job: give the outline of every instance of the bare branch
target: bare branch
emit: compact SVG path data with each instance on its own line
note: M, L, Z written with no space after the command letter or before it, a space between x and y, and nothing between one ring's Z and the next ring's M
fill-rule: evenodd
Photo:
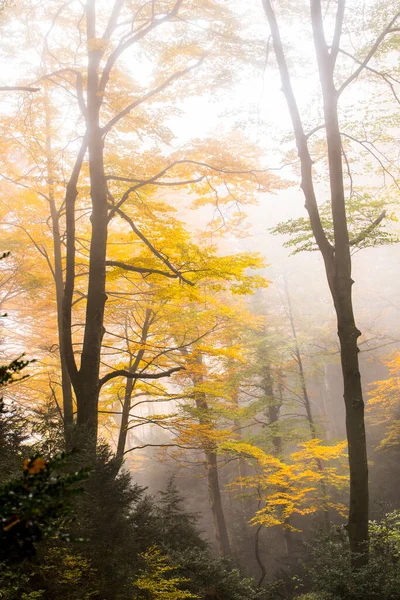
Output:
M395 28L393 27L395 23L400 16L400 12L398 12L392 19L387 26L381 33L376 40L365 57L360 64L360 65L353 73L340 87L338 91L338 96L357 78L373 57L377 51L381 43L386 36L391 33L398 32L400 28Z
M344 15L346 0L338 0L338 5L336 14L335 27L330 53L332 61L332 66L334 68L337 57L339 50L340 41L342 30Z
M273 169L259 169L239 170L227 169L204 162L188 159L175 160L149 179L139 180L132 178L124 178L112 175L106 176L106 180L128 181L137 182L137 184L127 189L117 204L111 207L110 212L109 219L111 219L113 215L125 202L133 192L142 187L153 184L156 185L162 185L162 183L158 180L169 172L173 168L178 165L190 164L209 169L218 173L233 175L253 175L258 182L256 173L266 173ZM203 175L199 181L207 176ZM274 170L279 170L284 167L280 167ZM285 166L295 163L289 163Z
M378 151L372 143L367 140L360 140L351 135L347 133L341 132L341 136L345 137L362 146L366 151L370 153L379 164L383 172L383 176L388 175L392 180L396 187L400 190L400 186L396 178L385 165L380 157L376 153ZM368 144L372 146L375 150L375 152L368 146Z
M75 86L77 95L78 104L82 115L85 116L87 108L86 105L83 92L83 80L82 73L78 70L71 68L63 68L41 77L38 81L41 81L45 79L51 80L52 77L58 76L64 73L71 73L75 76L76 80Z
M325 124L323 124L315 127L306 134L307 141L310 137L311 137L317 132L323 129L325 129Z
M388 84L391 89L393 95L398 103L400 104L400 100L396 92L394 85L390 79L394 80L396 83L400 83L398 81L387 74L379 71L369 66L365 66L365 70L374 74L384 80ZM363 63L361 61L351 54L339 48L340 53L350 58L360 65Z
M102 37L105 40L109 40L116 27L118 18L124 3L124 0L116 0L113 7L110 17L109 21Z
M175 367L163 372L150 374L142 373L134 373L126 369L119 369L108 373L99 380L99 387L101 388L104 384L113 379L117 377L124 377L130 379L147 379L151 380L160 379L166 377L170 377L172 374L185 369L185 368L181 366L179 367Z
M366 238L382 221L385 218L386 214L386 210L383 210L381 214L364 230L355 238L349 241L350 246L353 246L358 244Z
M128 453L139 449L143 449L149 447L154 447L158 448L167 447L176 447L181 448L187 450L191 449L192 450L199 450L199 448L197 447L184 446L180 444L175 443L167 444L152 444L148 443L150 444L145 444L140 446L136 446L125 451L123 455L128 454Z
M142 240L155 256L161 260L171 271L178 278L189 285L193 286L196 284L185 278L176 267L174 267L167 257L157 250L154 246L138 229L131 218L118 208L112 207L123 219L127 221L136 235Z
M204 55L193 65L175 73L166 79L162 84L150 91L140 98L134 101L128 105L114 117L101 129L104 136L111 130L113 126L132 111L136 107L165 89L174 81L182 77L186 74L200 66L204 60Z
M149 268L145 268L139 267L125 263L119 261L107 260L106 265L120 268L128 271L135 272L142 274L159 274L171 278L178 278L178 275L170 272L164 271L157 269Z
M206 175L203 175L193 179L173 181L157 181L153 183L158 186L163 186L174 187L192 184L202 182L206 177ZM121 181L121 182L138 183L144 185L150 185L152 182L149 183L149 180L145 180L141 179L127 177L110 175L106 177L106 180Z
M273 41L273 45L282 83L282 90L286 99L290 115L295 136L298 153L301 163L301 184L306 200L306 208L308 212L312 229L318 246L324 258L325 262L331 262L333 258L333 248L326 236L321 221L313 182L312 169L313 162L310 155L307 142L307 137L304 132L302 121L296 99L294 93L276 16L270 0L263 0L263 5L269 24Z
M147 27L144 28L130 36L124 41L118 44L118 45L108 58L102 73L99 85L99 91L104 92L110 77L111 72L114 65L123 52L145 36L151 31L163 23L168 21L177 16L178 13L183 0L177 0L177 1L173 9L166 15L158 19L152 19Z
M18 91L35 92L40 91L40 88L24 86L0 86L0 92L14 91Z

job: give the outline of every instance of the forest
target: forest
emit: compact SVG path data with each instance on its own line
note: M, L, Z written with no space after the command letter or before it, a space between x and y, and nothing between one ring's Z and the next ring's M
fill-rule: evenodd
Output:
M400 0L0 0L0 170L0 600L400 600L400 225Z

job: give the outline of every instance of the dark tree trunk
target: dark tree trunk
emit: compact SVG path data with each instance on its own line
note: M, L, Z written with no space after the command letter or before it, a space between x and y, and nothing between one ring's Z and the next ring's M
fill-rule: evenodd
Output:
M256 529L255 538L255 548L254 546L256 560L261 572L260 578L257 584L260 588L265 578L267 573L266 568L262 560L260 549L260 536L263 526L261 523ZM260 503L259 506L260 509Z
M123 406L118 440L116 458L118 462L121 466L124 456L129 424L129 420L131 407L132 395L136 383L136 379L131 378L127 378L126 382ZM142 347L146 343L150 327L151 326L153 313L150 309L146 309L145 317L142 329L140 343ZM130 372L135 373L138 369L145 353L145 349L141 347L137 354L135 360L131 355L130 363L128 369ZM128 340L128 332L126 328L126 336Z
M206 467L208 487L210 506L212 513L218 549L221 556L229 556L231 553L230 543L227 530L225 517L222 502L218 471L218 462L216 452L210 451L205 451Z
M281 400L275 398L273 380L269 363L263 368L262 388L268 399L267 414L269 425L278 425L279 421L280 411L282 403ZM283 448L282 437L276 430L272 437L272 442L274 449L274 453L277 458L282 458Z
M344 292L343 297L336 303L338 320L338 333L340 341L341 361L344 384L344 396L346 415L346 430L348 443L350 474L350 508L348 524L348 532L352 550L354 555L359 554L354 560L354 566L360 566L365 563L367 558L369 493L368 486L368 470L364 413L364 405L358 357L359 351L357 341L360 333L356 327L353 315L351 299L351 286L352 282L348 281L348 290ZM343 294L339 292L339 297Z
M212 513L218 550L221 556L231 556L231 550L222 501L218 470L218 459L215 445L211 440L208 445L204 450L210 508ZM210 410L204 392L195 392L195 399L196 406L199 411L199 424L209 425L210 422L208 414ZM197 373L192 378L195 386L201 384L203 380L203 374ZM196 364L200 367L203 363L201 353L196 356Z
M61 378L63 405L63 416L64 434L66 449L69 450L71 446L71 439L73 428L73 400L71 383L65 358L63 339L62 304L64 284L63 277L62 252L62 245L60 231L60 214L56 207L54 191L54 171L52 149L52 143L50 110L47 89L47 85L45 85L44 97L46 126L46 144L47 176L48 194L53 242L54 265L52 270L56 291L57 321L61 372Z
M86 134L83 146L87 144L89 168L90 191L92 211L88 285L84 337L79 371L76 365L72 345L71 320L73 289L74 291L75 222L74 207L77 194L76 186L81 164L76 163L77 176L74 180L74 171L70 181L71 189L67 189L66 205L67 227L67 272L64 296L64 326L67 338L64 342L69 372L74 389L77 403L77 445L84 448L92 456L96 453L98 418L98 403L100 388L99 378L101 349L104 332L104 311L106 299L106 254L108 223L107 188L104 169L104 142L99 115L102 98L99 88L99 65L105 49L92 49L92 43L96 38L96 15L95 0L88 0L86 4L86 20L88 52L86 124Z
M57 315L59 346L61 370L61 377L63 404L63 414L64 436L67 451L71 448L74 419L73 416L73 401L72 388L65 357L63 341L62 310L63 286L64 288L62 269L61 246L61 242L59 226L59 216L55 206L54 200L50 197L50 202L53 237L54 259L54 275L56 290Z
M122 408L122 412L117 447L116 458L120 465L123 460L125 450L128 431L132 395L136 381L136 380L129 378L126 381L124 400ZM131 370L133 362L132 356L128 369Z
M276 399L274 392L274 384L271 372L271 367L268 363L264 368L262 383L262 388L269 400L268 404L267 415L269 425L278 425L280 416L280 411L282 403L282 398ZM295 550L294 545L293 536L291 528L290 517L289 517L284 521L283 532L283 536L285 541L286 553L289 559L293 556ZM283 453L283 444L282 437L278 432L274 432L272 439L272 443L274 448L274 455L278 458L282 459Z
M319 2L311 0L311 12L315 44L324 104L324 113L328 156L332 214L335 240L334 269L330 269L327 274L336 312L341 354L341 363L344 386L344 398L346 413L346 428L348 443L350 475L350 499L348 531L354 566L360 566L369 559L367 553L369 504L368 469L363 397L358 356L359 352L357 340L361 334L356 325L353 311L350 243L347 223L342 161L342 147L337 105L338 95L334 85L334 61L325 42L322 17Z
M344 386L344 398L346 413L346 427L349 452L350 482L350 507L348 525L348 532L354 567L360 567L368 561L368 471L363 398L359 368L357 340L360 334L356 326L353 312L350 244L347 224L342 165L342 150L337 108L338 94L334 84L334 69L339 47L345 4L344 0L338 2L334 37L331 47L326 43L320 0L310 0L312 26L324 106L324 122L327 141L332 214L335 243L333 247L328 240L321 223L314 187L311 156L308 147L308 137L305 133L292 86L275 13L269 0L263 0L264 9L270 26L274 49L282 81L282 89L287 102L291 118L301 165L302 187L313 233L324 260L327 278L336 311L341 354L341 363Z
M101 65L109 40L119 26L118 21L124 2L120 0L113 1L108 22L102 37L98 37L96 25L96 0L85 0L86 40L88 56L87 79L77 74L76 90L78 105L86 123L86 131L66 191L65 205L66 219L66 269L62 311L62 338L66 363L76 398L77 414L75 445L92 458L96 451L98 420L98 403L101 386L114 377L126 375L118 370L108 373L108 377L100 379L101 350L104 333L104 314L106 299L106 259L108 223L118 209L108 211L108 193L104 165L104 145L106 136L117 122L149 98L154 96L194 67L179 72L136 102L132 102L117 114L102 128L100 121L100 111L107 86L115 63L124 51L166 21L176 18L183 0L178 0L172 10L158 19L154 19L138 32L120 40L115 49L107 58L101 70ZM91 207L91 227L88 283L83 341L79 367L76 361L72 337L72 312L75 282L75 256L76 252L75 219L75 206L78 193L78 182L86 151L88 155ZM175 370L171 369L164 376L169 376ZM82 90L86 83L86 96ZM126 191L124 201L130 196ZM153 378L160 378L159 373Z

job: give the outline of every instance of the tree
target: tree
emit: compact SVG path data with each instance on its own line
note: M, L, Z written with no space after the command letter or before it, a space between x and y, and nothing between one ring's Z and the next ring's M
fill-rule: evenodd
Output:
M342 474L342 465L346 455L344 451L345 443L341 442L333 446L322 444L319 438L300 444L300 450L291 454L288 462L280 460L274 456L266 454L263 450L251 444L243 442L226 442L221 446L224 450L243 454L248 459L256 461L257 466L254 475L239 479L233 484L237 487L241 485L258 490L261 496L261 501L265 505L259 508L252 520L253 524L261 524L269 527L277 525L292 530L296 530L291 521L292 515L303 515L315 513L329 506L335 509L341 514L345 514L345 507L339 503L332 501L332 491L346 488L348 480L347 475ZM325 469L320 469L321 461L327 465ZM325 495L321 496L321 486L325 491Z
M222 486L220 482L218 452L219 443L231 435L232 421L229 417L237 408L234 397L234 370L230 363L236 359L238 364L245 361L240 354L245 352L245 341L231 343L236 333L244 329L246 321L251 319L239 302L229 304L229 297L227 293L215 294L212 281L202 287L200 283L199 294L192 303L188 303L186 313L180 316L180 331L173 327L177 342L177 346L184 360L185 369L179 378L183 387L180 411L171 422L170 429L176 435L171 444L178 448L180 454L186 448L191 451L200 450L204 456L204 465L207 481L209 503L213 520L218 549L221 556L231 556L231 548L223 504ZM222 269L220 274L221 278L225 276L229 287L250 293L251 286L266 285L264 281L248 275L241 281L243 274L242 269L246 263L246 256L242 255L243 264L232 264L231 269ZM188 345L178 341L180 332L186 340L197 331L197 337ZM233 278L236 269L238 278ZM210 287L206 296L208 284Z
M210 351L213 343L222 344L222 334L234 320L235 309L225 304L229 299L266 285L265 280L256 274L256 269L264 264L259 256L249 253L222 255L207 240L195 244L190 233L177 219L162 213L162 223L143 220L142 229L149 238L155 238L175 264L185 263L185 271L193 273L192 279L196 286L184 285L162 275L143 280L142 275L134 271L143 263L150 267L152 257L151 252L138 253L127 262L123 263L115 248L119 249L119 244L114 244L113 255L120 260L107 260L114 266L109 275L108 292L111 297L115 288L119 300L106 311L107 337L104 347L109 348L107 361L110 366L113 362L113 351L116 359L114 367L121 370L121 365L129 373L144 376L149 373L167 372L171 369L186 366L186 358L198 344ZM129 449L127 445L128 432L147 422L168 429L168 415L152 415L148 420L141 413L140 407L163 401L175 402L184 397L185 391L180 389L181 381L175 378L173 392L162 386L162 380L154 381L139 378L135 381L127 376L122 402L114 402L114 412L117 419L120 414L117 454L120 461ZM101 409L106 414L113 414L112 400L121 394L121 385L112 381L104 389ZM118 237L122 252L124 248L120 233ZM170 222L174 229L174 237L170 236ZM147 207L153 206L148 198ZM151 213L156 214L157 206Z
M400 408L399 387L400 357L398 353L394 353L386 363L389 370L390 377L384 380L375 382L373 390L370 393L370 398L368 402L368 410L371 420L374 425L384 425L384 436L380 443L382 449L399 447L400 439Z
M360 334L355 322L352 297L351 256L351 247L364 241L381 223L385 213L376 216L375 220L353 238L350 238L347 218L345 178L343 163L343 146L339 118L339 101L343 93L368 67L371 60L378 51L383 40L395 30L399 13L395 13L360 60L350 76L345 80L336 69L341 49L342 33L346 4L345 0L338 0L335 14L329 14L333 25L330 29L324 22L321 0L310 0L310 17L315 58L318 69L323 108L323 121L316 129L306 132L294 90L276 12L269 0L263 0L263 7L269 24L273 46L282 84L282 88L289 111L301 167L301 185L313 235L324 262L326 274L336 313L340 346L346 414L346 426L349 450L350 482L350 506L348 531L354 566L359 566L368 561L368 472L364 416L364 403L359 368L357 340ZM327 150L333 237L329 233L323 223L315 189L315 173L309 145L310 137L320 129L325 131Z
M146 599L156 600L165 598L167 600L178 600L188 598L195 598L198 597L186 590L182 589L183 585L188 583L188 579L183 577L171 576L178 567L168 564L168 558L162 555L160 551L157 547L153 546L148 549L142 558L145 563L146 567L140 575L134 582L137 589L140 590L139 597Z
M55 136L47 136L47 176L44 183L42 171L35 178L46 186L46 197L56 189L59 200L64 187L65 196L52 220L55 243L53 265L61 263L56 238L66 245L61 261L64 271L61 330L59 334L62 370L67 365L68 375L62 378L66 393L67 422L71 421L71 403L67 388L71 380L76 402L78 445L88 443L94 453L98 426L97 408L101 389L113 378L122 377L137 379L139 374L123 370L106 373L102 363L102 350L105 340L106 272L116 267L150 278L161 275L188 285L197 283L184 266L175 264L142 230L136 205L157 189L173 190L180 187L196 194L200 205L213 202L222 225L224 220L223 207L247 201L255 189L269 189L277 180L259 167L254 148L244 142L242 154L220 141L194 141L184 149L173 152L166 149L172 135L165 122L171 111L167 101L172 91L177 100L207 87L210 92L234 71L218 53L215 44L230 56L238 56L241 39L235 36L239 23L222 3L201 5L195 9L189 1L168 2L155 8L136 6L137 13L129 2L117 1L106 10L91 0L79 9L79 15L67 5L59 4L50 16L39 4L29 12L29 35L38 47L44 48L38 81L69 108L75 130L72 134L63 124L57 132L59 140L50 148ZM149 251L147 263L136 265L128 260L120 260L118 265L106 256L109 233L118 229L122 223ZM134 73L124 70L124 59L131 54L146 53L155 67L153 84L148 89L138 82ZM200 31L192 29L191 16L201 16L211 26ZM132 143L132 136L139 142L144 138L157 145L151 152ZM83 325L78 331L75 326L75 316L84 311ZM156 379L172 373L142 374L140 378ZM254 58L254 49L241 55L245 63ZM208 62L210 42L217 61ZM237 210L233 218L238 224L242 218ZM86 49L81 44L82 36L86 37ZM60 226L65 221L65 238ZM56 277L57 291L62 286ZM43 148L41 138L36 145ZM59 165L53 162L61 156Z
M38 542L47 534L59 535L58 528L60 518L68 513L68 498L81 490L75 485L87 475L85 471L61 475L55 471L63 461L64 456L54 456L49 461L39 455L29 456L23 461L23 471L15 469L15 461L30 453L28 449L24 448L29 436L26 418L13 414L12 408L6 408L2 398L0 404L0 454L2 458L2 467L14 466L9 473L2 471L2 481L5 473L8 477L0 486L1 509L0 514L0 561L10 564L22 562L36 553ZM30 363L21 357L5 365L0 365L0 387L2 388L21 379L21 371ZM2 254L3 259L8 254Z

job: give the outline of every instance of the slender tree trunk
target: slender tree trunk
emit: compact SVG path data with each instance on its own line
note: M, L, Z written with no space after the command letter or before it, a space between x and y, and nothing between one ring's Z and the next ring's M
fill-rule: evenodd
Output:
M212 513L218 549L221 556L230 556L231 552L230 544L223 507L222 502L218 471L218 461L216 452L210 451L205 451L206 466L208 487L210 506Z
M276 401L274 391L274 384L271 372L271 368L269 364L264 367L262 385L263 389L269 400L268 407L268 421L270 425L276 425L279 423L280 411L282 400ZM292 530L290 528L290 518L288 517L285 521L283 529L283 535L285 543L286 551L288 558L292 557L294 553L294 546ZM274 454L276 457L281 459L283 454L283 445L282 436L276 431L272 437L272 441L274 449Z
M62 394L63 400L63 416L64 434L66 449L69 450L71 446L71 438L73 427L73 400L71 383L65 358L63 339L62 304L64 284L63 277L62 254L62 247L60 231L60 216L56 206L54 190L54 171L52 149L52 142L50 109L48 97L47 85L45 83L44 96L46 127L46 145L48 198L49 200L53 243L54 265L52 272L55 284L59 346L61 373Z
M245 478L247 471L247 464L243 457L240 455L237 460L238 474L240 478ZM239 401L238 394L239 394L237 385L234 386L231 392L231 400L238 410L239 408ZM243 436L242 435L240 419L237 418L233 421L235 433L238 439L241 440ZM228 362L229 366L229 372L235 372L235 365L233 359ZM240 484L240 488L242 492L242 484ZM233 339L231 342L233 346ZM244 518L244 511L243 516Z
M326 43L320 0L310 0L312 27L324 107L324 122L327 140L332 216L335 242L333 247L327 238L321 222L314 187L311 156L308 147L308 137L305 133L291 82L276 16L270 0L263 0L264 9L269 22L274 49L282 82L282 89L287 102L291 118L301 165L302 187L313 233L324 260L327 278L336 311L341 354L341 363L344 386L344 398L346 413L346 426L349 454L350 482L350 504L348 530L353 566L357 568L368 562L368 515L369 507L367 454L364 415L364 405L359 368L357 342L360 332L356 326L353 312L350 243L346 215L342 162L342 151L337 104L339 95L334 84L334 69L339 47L345 4L344 0L338 0L334 38L331 46Z
M260 588L265 578L267 573L265 565L262 560L261 556L260 547L260 536L263 526L261 523L256 529L255 538L255 548L254 546L256 560L261 572L260 578L257 584ZM259 507L260 509L260 502Z
M77 403L77 423L79 442L93 456L96 451L98 420L98 404L100 388L99 376L102 341L104 333L104 311L106 299L106 255L108 223L107 188L104 169L104 142L99 115L102 98L99 92L99 66L104 50L92 44L96 37L96 13L95 0L87 0L86 9L88 57L86 122L91 204L92 205L89 268L85 326L80 368L71 379L74 387Z
M125 388L124 400L122 410L121 420L118 439L116 457L117 460L121 465L123 460L125 450L128 431L132 395L136 381L136 380L127 377ZM131 370L133 363L133 358L131 355L131 358L128 369Z
M122 464L125 450L128 431L132 397L132 394L137 380L132 378L127 378L126 382L123 406L117 448L116 458L118 463ZM143 358L145 351L143 347L147 340L148 335L152 320L153 313L150 309L146 309L145 317L142 329L140 343L141 347L138 352L135 359L131 356L128 370L133 373L137 371ZM126 327L126 337L128 340L128 331Z
M355 557L353 563L355 567L362 566L368 559L368 517L369 505L368 470L364 413L364 404L359 367L357 338L361 335L355 325L351 300L351 282L347 281L348 290L343 293L343 297L337 303L338 325L341 353L341 361L344 383L344 397L346 413L346 428L348 443L350 474L350 508L348 524L348 532L352 551ZM342 295L341 290L338 295Z
M323 24L319 3L311 0L311 9L314 37L324 104L324 112L328 155L332 213L335 242L335 268L333 272L329 271L328 279L336 311L341 354L341 363L344 386L344 398L346 413L346 429L348 442L350 475L350 499L348 531L354 566L360 566L368 560L367 552L369 504L368 471L363 395L359 367L359 359L358 338L361 334L356 325L353 311L350 243L347 223L342 161L342 147L337 105L338 95L334 85L334 63L324 39Z
M205 460L210 507L212 513L218 550L221 556L231 556L231 549L222 501L218 470L218 460L215 446L211 441L208 447L204 448ZM196 392L195 399L196 406L199 411L199 424L210 425L208 414L209 408L204 392ZM194 374L192 378L195 386L201 384L203 380L202 372ZM203 362L201 354L198 354L196 358L196 365L201 368Z
M298 340L297 329L296 329L289 290L286 277L284 281L285 289L285 293L287 301L287 311L291 327L294 343L294 352L297 365L298 365L300 384L304 405L306 411L307 421L309 425L311 437L313 440L318 439L317 429L316 428L306 381L302 357ZM321 490L324 500L323 515L324 513L324 525L326 530L329 531L330 523L329 510L327 507L327 489L324 475L325 471L324 466L321 460L317 457L316 461L317 467L321 475Z
M98 37L96 22L96 0L85 0L86 42L88 56L87 77L81 78L80 73L72 70L76 75L76 90L78 106L86 123L86 131L66 189L65 205L66 221L66 269L63 299L62 337L65 357L77 404L77 415L75 443L78 448L84 450L87 457L94 457L96 451L98 422L98 403L101 386L114 377L122 375L117 369L100 380L101 352L104 333L104 315L106 299L106 259L108 222L119 208L109 211L107 182L104 167L104 145L106 136L117 122L137 106L159 92L176 78L171 77L164 85L154 89L152 93L145 94L143 100L132 103L115 116L102 128L100 121L100 111L107 86L115 63L123 52L164 22L175 19L183 1L178 0L170 12L157 19L152 19L150 23L134 34L122 37L113 52L106 58L103 68L101 64L110 40L119 25L119 18L124 4L123 0L115 0L112 4L109 19L102 36ZM76 244L75 217L79 175L87 152L88 156L91 205L91 227L88 284L86 299L86 310L82 349L80 355L80 365L77 364L73 342L72 310L75 285L75 266ZM193 67L179 73L175 77L181 76ZM170 375L175 369L171 369L165 374ZM153 378L159 378L157 373Z
M271 373L271 368L268 363L263 370L262 388L268 399L267 414L269 425L278 425L281 406L281 401L277 401L275 398L273 381ZM274 432L272 439L272 443L274 448L274 453L277 458L282 458L283 448L282 437L278 432Z
M243 484L243 480L247 475L247 463L241 454L237 459L237 471L239 479L239 488L240 492L239 507L239 513L237 518L239 530L235 537L242 542L251 536L251 528L249 528L249 500L244 497L244 492L245 488ZM239 393L238 386L235 384L231 392L231 401L239 410ZM239 441L243 439L240 419L236 418L233 423L236 437ZM228 371L231 373L235 373L235 365L233 360L229 362L229 367Z

